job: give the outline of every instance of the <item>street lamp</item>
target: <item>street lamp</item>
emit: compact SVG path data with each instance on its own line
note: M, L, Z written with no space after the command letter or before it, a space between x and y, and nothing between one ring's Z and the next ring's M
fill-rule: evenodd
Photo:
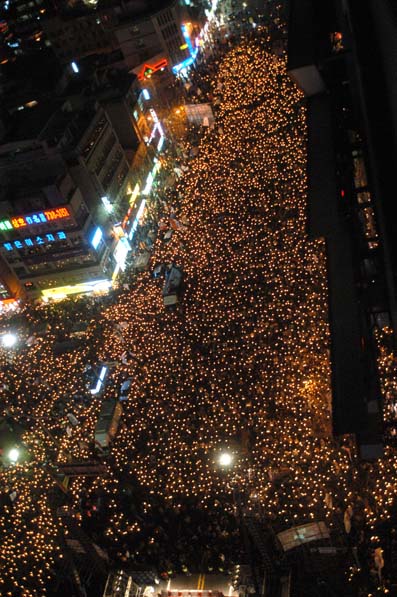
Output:
M7 332L1 336L1 342L4 348L11 348L16 344L17 340L18 339L16 335L10 332Z
M13 448L9 451L8 455L8 459L9 459L11 463L16 464L19 458L20 454L19 450L17 448Z
M219 464L224 467L230 467L233 462L233 455L227 452L222 452L219 457Z

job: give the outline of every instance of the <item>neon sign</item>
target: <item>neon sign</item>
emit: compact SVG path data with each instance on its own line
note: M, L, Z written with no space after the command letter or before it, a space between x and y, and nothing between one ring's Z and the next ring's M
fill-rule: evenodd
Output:
M187 28L185 24L184 23L181 27L182 33L184 38L186 42L187 47L189 48L189 52L191 56L193 55L194 51L189 34Z
M172 69L175 75L184 69L187 68L193 64L196 58L198 52L198 48L195 48L195 49L192 55L180 63L174 66Z
M33 247L51 243L61 240L66 240L67 236L64 231L59 231L55 233L47 233L43 235L34 237L26 238L20 240L16 240L11 242L7 242L2 245L7 251L10 251Z
M47 222L70 217L71 215L69 209L66 207L60 207L51 209L38 212L24 216L18 216L0 221L0 230L4 231L22 228L31 225L39 225Z
M134 236L138 226L140 220L143 214L146 204L146 199L143 199L141 203L135 218L128 236L129 240L132 240Z
M94 249L97 249L102 239L103 235L103 233L100 227L97 227L91 239L91 244Z
M142 68L138 74L138 79L142 81L145 77L149 75L149 76L155 72L164 68L168 65L168 62L166 58L162 58L159 62L152 64L145 63Z
M193 47L187 28L184 23L181 27L183 36L188 47L190 56L189 56L184 60L180 63L172 67L172 71L176 74L183 70L183 69L187 68L193 64L197 56L198 52L198 47L194 48Z
M164 131L156 113L154 109L150 108L149 111L154 122L155 122L155 126L154 126L147 143L149 145L155 136L157 132L158 131L163 138L164 134Z

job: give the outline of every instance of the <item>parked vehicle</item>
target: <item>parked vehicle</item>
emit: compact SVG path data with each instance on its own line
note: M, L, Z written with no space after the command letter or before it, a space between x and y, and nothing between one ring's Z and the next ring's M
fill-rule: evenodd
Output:
M122 412L122 407L120 401L113 399L105 399L102 403L95 429L95 444L101 451L106 453L109 449L111 443L117 432Z

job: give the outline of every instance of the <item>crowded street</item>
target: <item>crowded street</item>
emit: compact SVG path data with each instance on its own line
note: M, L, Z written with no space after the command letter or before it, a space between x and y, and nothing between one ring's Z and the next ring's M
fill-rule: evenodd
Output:
M327 290L326 248L323 240L309 240L307 233L307 135L304 97L287 75L285 54L272 52L271 36L261 26L223 43L215 41L214 52L191 70L188 87L181 86L187 103L210 101L216 119L212 126L197 127L185 120L186 137L175 139L161 158L162 166L152 199L142 219L132 258L120 284L107 295L77 297L25 306L1 319L1 334L15 334L15 346L0 348L0 398L3 417L10 429L21 433L16 445L22 458L0 469L1 515L0 594L6 596L43 597L63 556L61 547L65 512L120 567L155 570L162 581L187 574L230 574L244 557L238 515L260 516L277 533L294 525L322 521L358 554L360 565L341 571L346 583L387 594L388 580L377 573L372 551L383 546L381 531L395 513L397 452L388 445L384 458L373 464L360 464L351 437L332 437L332 405ZM116 432L107 445L95 436L98 418L105 400L122 405ZM394 391L396 363L384 329L378 338L384 392ZM97 475L65 475L63 498L54 508L54 495L62 482L62 467L89 462L102 467ZM180 273L182 282L167 305L165 285L172 267ZM139 271L132 266L142 247L150 253L150 263Z

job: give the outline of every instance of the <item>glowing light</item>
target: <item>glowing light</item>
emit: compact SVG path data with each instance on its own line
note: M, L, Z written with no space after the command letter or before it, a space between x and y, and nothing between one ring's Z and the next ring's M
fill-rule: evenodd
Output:
M113 205L112 205L107 196L100 197L107 213L112 213L114 209Z
M12 463L16 463L18 461L20 454L19 450L16 448L14 448L9 451L8 456L9 459Z
M233 455L227 452L223 452L219 457L219 463L221 466L228 467L233 463Z
M147 177L145 186L141 193L144 195L148 195L150 194L154 179L153 173L151 171Z
M135 218L128 236L129 240L132 240L135 234L139 224L139 222L143 214L146 204L146 199L143 199L141 203Z
M191 66L194 62L198 52L198 48L196 48L193 55L187 58L183 61L172 68L173 72L176 74L180 72L184 69L186 69Z
M129 203L131 207L134 205L137 198L139 194L140 188L140 187L139 183L136 183L129 200Z
M41 224L59 219L67 218L71 215L68 207L64 206L49 210L45 210L41 212L32 213L25 216L20 215L4 220L0 222L0 230L4 231L9 230L23 228L27 226Z
M106 374L108 370L109 369L105 366L104 365L101 369L95 388L91 389L90 392L93 395L99 393L103 385Z
M131 249L131 247L126 237L123 237L119 239L113 254L115 260L118 267L123 271L125 270L126 261L128 253Z
M79 73L79 68L76 62L74 60L71 64L71 67L74 73Z
M100 280L90 281L73 285L44 289L42 292L42 296L47 299L60 300L70 295L87 293L94 292L107 292L112 286L111 281L103 279L105 280Z
M157 151L161 151L165 141L165 137L163 136L161 136L157 146Z
M195 51L192 45L190 37L188 32L187 27L184 23L181 27L182 33L185 39L186 43L186 45L189 49L190 54L191 54L192 57Z
M10 333L6 333L1 336L1 341L2 345L6 348L12 348L17 342L18 338L16 334Z
M132 554L167 554L169 527L177 519L181 530L178 539L190 558L191 526L184 524L186 506L200 509L200 516L210 515L215 554L225 554L224 568L229 570L235 508L231 476L241 490L247 512L256 509L264 523L271 521L282 531L321 521L336 535L352 509L365 538L363 564L372 566L370 545L391 521L395 509L397 478L395 435L382 458L362 468L352 437L334 438L332 432L330 341L327 307L327 254L325 241L307 238L307 108L302 94L288 77L285 56L276 56L263 30L256 36L259 27L225 53L206 79L219 102L216 127L200 136L198 156L187 161L176 182L175 217L163 217L158 228L169 236L154 240L151 261L157 264L177 262L187 275L182 311L165 312L162 299L162 284L148 271L136 276L110 305L95 304L94 318L91 301L71 301L55 310L52 305L28 306L33 320L49 320L50 331L36 344L13 355L14 367L1 367L2 383L13 391L2 390L1 402L17 411L45 418L62 399L68 411L77 410L82 424L65 430L64 416L50 417L49 424L57 439L54 443L35 422L28 439L32 460L28 468L3 467L0 486L14 488L17 498L0 519L1 595L45 596L46 571L56 571L64 536L63 521L52 501L54 480L42 464L51 452L58 462L89 460L106 376L100 375L103 358L115 363L114 386L104 398L111 398L126 376L132 379L129 397L123 404L123 422L105 465L106 473L91 480L73 479L68 488L68 501L77 524L84 527L91 513L82 503L96 503L98 495L105 496L96 523L98 542L124 558L124 543ZM397 362L393 330L378 324L374 336L377 350L386 431L396 431ZM71 314L90 320L85 342L64 359L53 356L54 337ZM76 396L86 394L85 365L93 358L102 382L92 400L76 401ZM140 486L139 521L131 508L124 508L127 486ZM154 225L151 200L145 222L146 196L140 204L131 234L140 223ZM174 157L166 154L160 158L166 179L175 173ZM157 517L159 502L164 512L161 523L166 535L154 531L152 512ZM217 460L223 451L229 456L223 465ZM199 546L207 542L197 527ZM155 200L166 195L160 185ZM91 386L96 391L98 381L95 377ZM2 350L3 366L8 354Z
M91 240L91 244L94 249L97 249L103 237L103 233L101 228L99 227L97 227L95 231Z
M139 81L140 80L143 80L147 74L145 73L149 73L149 75L165 68L168 64L168 60L166 58L162 58L158 61L150 64L146 63L137 71L136 70L133 72L137 72Z

